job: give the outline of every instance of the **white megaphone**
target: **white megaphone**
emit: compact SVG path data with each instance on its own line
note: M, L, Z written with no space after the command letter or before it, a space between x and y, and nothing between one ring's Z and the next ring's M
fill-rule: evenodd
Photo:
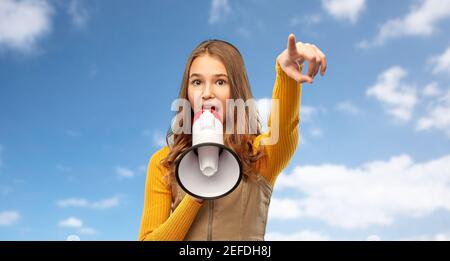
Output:
M176 166L176 178L181 188L187 193L197 198L206 199L216 199L224 196L232 192L239 184L242 178L242 168L240 159L235 152L224 146L223 137L223 126L218 113L212 108L208 109L203 109L195 114L192 129L192 147L188 149L181 154Z

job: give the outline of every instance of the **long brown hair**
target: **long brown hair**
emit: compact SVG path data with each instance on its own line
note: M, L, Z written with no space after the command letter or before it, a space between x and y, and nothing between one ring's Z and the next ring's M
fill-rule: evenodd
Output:
M226 41L213 39L214 40L207 40L202 42L193 50L186 63L179 94L179 98L188 100L189 73L192 62L199 56L208 55L213 56L221 60L227 70L231 91L231 99L241 99L245 102L253 97L247 75L243 59L238 49ZM245 115L240 115L245 118L247 123L252 119L257 119L256 133L251 134L248 130L248 126L245 126L246 130L245 134L238 134L235 127L232 134L224 134L224 144L235 152L240 158L242 162L244 177L253 177L257 174L255 170L255 162L264 155L261 147L254 154L252 145L255 137L260 134L261 124L257 115L248 115L251 113L257 113L257 109L250 109L246 108ZM183 133L179 134L174 133L171 125L166 137L166 141L170 149L167 157L161 160L161 165L165 167L169 170L166 179L169 187L174 179L175 168L179 155L181 154L192 145L192 135ZM191 120L193 115L193 111L186 112L179 108L176 117L183 113L191 113ZM237 113L235 110L235 114L232 118L236 127Z

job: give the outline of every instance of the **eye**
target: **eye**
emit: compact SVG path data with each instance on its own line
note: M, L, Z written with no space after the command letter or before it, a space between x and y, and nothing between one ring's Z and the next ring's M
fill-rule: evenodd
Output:
M221 79L216 82L218 84L216 85L222 86L226 84L226 81Z
M201 84L201 81L197 79L196 79L192 81L191 80L191 84L194 86L197 86Z

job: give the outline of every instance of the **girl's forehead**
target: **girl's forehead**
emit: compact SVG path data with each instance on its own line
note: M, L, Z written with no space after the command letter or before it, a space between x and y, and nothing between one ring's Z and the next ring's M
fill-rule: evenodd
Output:
M204 55L196 58L193 61L190 68L189 75L196 74L206 76L212 76L218 74L223 74L227 75L226 67L220 59L216 57L208 55Z

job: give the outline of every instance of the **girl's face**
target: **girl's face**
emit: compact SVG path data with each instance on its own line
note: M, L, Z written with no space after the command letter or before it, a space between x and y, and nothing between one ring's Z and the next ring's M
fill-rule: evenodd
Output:
M213 106L220 116L221 114L223 119L226 119L225 111L226 100L231 98L230 95L230 85L227 72L225 67L221 60L213 56L206 54L193 59L189 72L188 97L191 107L196 112L203 108L209 108Z

